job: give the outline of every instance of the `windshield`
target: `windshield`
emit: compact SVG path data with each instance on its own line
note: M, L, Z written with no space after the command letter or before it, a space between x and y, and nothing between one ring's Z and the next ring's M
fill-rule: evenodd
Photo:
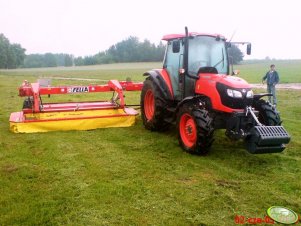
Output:
M221 39L217 39L216 37L204 36L197 36L189 39L189 44L188 69L189 73L193 74L197 74L197 73L201 67L215 67L219 74L228 74L228 64L225 46L225 42Z

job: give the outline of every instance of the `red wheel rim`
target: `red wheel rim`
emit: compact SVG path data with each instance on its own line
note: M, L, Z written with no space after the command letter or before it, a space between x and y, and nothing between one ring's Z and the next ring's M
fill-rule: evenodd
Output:
M146 93L144 99L144 112L147 119L147 120L151 120L153 118L155 107L154 103L155 103L154 97L153 93L151 89L148 89Z
M187 112L186 114L183 114L180 119L180 123L179 128L181 139L183 143L186 147L190 148L194 146L197 140L197 130L195 122L191 115L190 116Z

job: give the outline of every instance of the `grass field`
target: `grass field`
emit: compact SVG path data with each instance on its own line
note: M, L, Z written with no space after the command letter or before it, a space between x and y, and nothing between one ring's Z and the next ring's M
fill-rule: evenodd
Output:
M272 63L276 65L276 69L279 73L280 77L280 82L283 83L301 83L301 60L290 60L268 61L254 61L251 60L246 62L249 64L243 64L238 66L234 66L234 68L236 68L240 70L240 76L248 81L248 82L253 83L260 83L262 78L269 69L269 67Z
M17 87L26 79L33 82L40 77L63 77L107 79L115 78L123 80L129 76L135 81L143 81L142 73L146 70L160 67L160 63L140 63L71 68L35 69L0 71L0 225L228 225L235 225L234 219L236 215L251 217L264 218L266 211L270 206L279 205L291 208L301 215L301 95L300 91L282 90L278 92L279 104L283 124L293 138L284 153L275 154L252 155L243 150L241 142L235 143L228 140L222 131L217 131L211 152L206 156L196 156L184 153L178 145L175 128L165 133L150 132L144 129L140 117L135 126L128 128L99 129L91 131L74 131L31 134L14 134L9 131L9 114L21 110L23 99L17 96ZM284 62L275 62L283 82L301 82L301 61ZM269 63L261 63L257 63L237 66L242 76L251 82L260 82L263 74L268 69ZM98 95L81 95L51 97L50 101L59 100L73 100L96 99ZM139 103L140 93L126 93L127 104ZM53 80L53 84L87 84L87 81L71 81Z

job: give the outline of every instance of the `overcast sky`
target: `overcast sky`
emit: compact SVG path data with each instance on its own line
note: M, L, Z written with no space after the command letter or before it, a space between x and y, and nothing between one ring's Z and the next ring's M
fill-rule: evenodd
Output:
M13 43L19 43L26 49L26 53L68 53L77 56L93 55L130 36L138 36L142 42L145 38L155 43L159 42L163 35L171 33L182 33L187 25L190 31L222 34L229 39L236 30L233 41L252 41L252 58L265 58L265 57L285 59L301 59L301 1L297 0L182 0L118 0L109 0L105 1L97 0L0 0L0 31Z

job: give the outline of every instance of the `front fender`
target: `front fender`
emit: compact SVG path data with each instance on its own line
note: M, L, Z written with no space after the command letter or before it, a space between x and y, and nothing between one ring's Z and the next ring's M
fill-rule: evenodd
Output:
M272 96L272 94L268 93L263 93L259 94L254 94L253 99L255 101L257 101L263 97L268 96Z
M199 98L200 97L194 96L190 96L185 98L180 102L179 102L176 108L176 111L174 112L178 112L181 107L185 104L187 103L191 103L191 105L194 105L199 104L203 105Z

